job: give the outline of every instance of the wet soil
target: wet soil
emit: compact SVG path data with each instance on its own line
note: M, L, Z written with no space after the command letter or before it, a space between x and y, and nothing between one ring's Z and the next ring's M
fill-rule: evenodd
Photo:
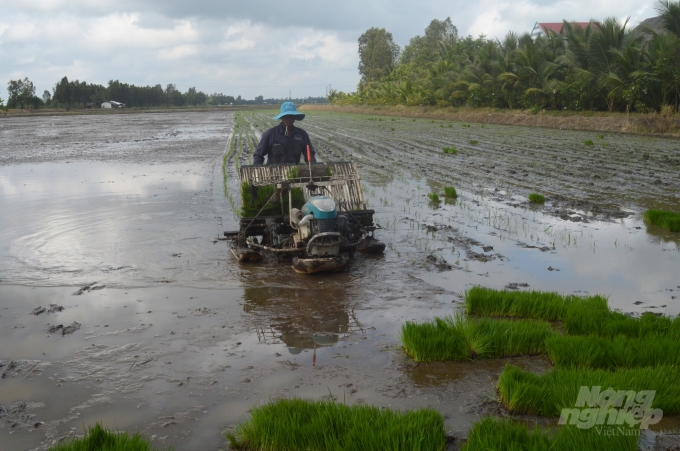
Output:
M649 311L671 315L680 314L679 235L644 225L639 215L647 206L678 206L677 141L612 135L601 139L591 134L418 120L324 113L310 114L301 125L310 133L320 159L358 161L368 205L376 210L378 237L388 245L384 257L355 257L346 273L316 276L296 275L289 266L272 263L239 266L217 235L238 225L237 166L249 163L259 137L272 123L266 111L23 118L0 119L0 365L0 442L9 449L43 449L97 421L124 431L141 430L157 444L182 450L226 448L222 432L247 418L249 407L284 396L334 399L405 409L430 406L444 413L449 434L461 440L472 423L483 415L507 415L494 396L493 383L509 360L538 373L551 367L542 357L417 365L399 350L399 328L404 321L421 321L451 314L462 305L463 291L475 285L609 295L613 307L634 314ZM459 197L432 204L426 194L443 191L444 184L457 187ZM546 194L546 204L535 208L524 200L530 191ZM673 430L678 420L667 418L659 429ZM443 146L459 148L456 155L442 155ZM589 138L598 145L582 145Z

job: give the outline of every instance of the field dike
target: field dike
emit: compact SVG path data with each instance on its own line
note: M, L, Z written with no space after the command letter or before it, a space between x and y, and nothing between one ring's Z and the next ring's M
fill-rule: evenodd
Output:
M535 115L523 110L502 110L488 109L391 106L373 106L305 105L301 110L310 111L325 111L434 119L490 124L548 128L564 130L575 130L673 137L680 137L680 119L679 115L665 116L658 114L637 114L590 112L557 112L543 111Z

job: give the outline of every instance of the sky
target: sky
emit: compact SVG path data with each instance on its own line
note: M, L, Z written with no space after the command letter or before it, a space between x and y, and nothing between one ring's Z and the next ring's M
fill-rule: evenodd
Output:
M37 96L52 88L62 77L106 85L110 79L139 85L174 84L183 92L192 86L208 94L216 92L251 99L259 95L272 98L324 96L328 86L343 91L354 91L359 80L357 38L370 27L386 28L402 48L416 35L422 35L430 20L450 18L461 34L502 38L508 31L530 32L536 22L548 22L602 20L607 17L629 18L632 26L656 14L654 0L489 0L482 2L455 0L394 0L346 0L330 2L326 0L270 1L258 0L195 0L191 2L170 0L0 0L0 98L7 100L6 82L26 77L35 83Z

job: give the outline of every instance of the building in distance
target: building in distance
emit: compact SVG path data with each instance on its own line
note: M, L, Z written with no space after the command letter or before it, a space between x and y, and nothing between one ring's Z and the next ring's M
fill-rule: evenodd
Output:
M101 103L101 108L109 108L107 109L116 108L125 108L125 104L124 103L111 100L112 101L106 102Z

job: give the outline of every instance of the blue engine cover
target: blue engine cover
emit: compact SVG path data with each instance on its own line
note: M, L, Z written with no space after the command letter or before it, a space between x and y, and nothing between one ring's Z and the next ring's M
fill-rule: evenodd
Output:
M334 201L328 197L324 196L314 196L303 206L301 210L304 215L312 214L315 219L333 219L337 217L337 209Z

